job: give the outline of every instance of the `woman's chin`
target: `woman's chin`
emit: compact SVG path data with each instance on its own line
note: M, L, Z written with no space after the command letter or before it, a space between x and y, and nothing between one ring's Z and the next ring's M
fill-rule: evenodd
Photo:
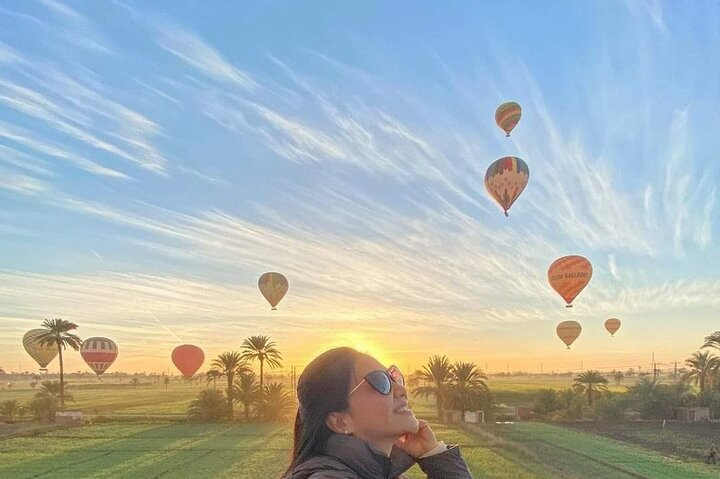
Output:
M416 434L419 430L420 426L419 421L413 416L410 418L408 418L408 428L406 431L406 433Z

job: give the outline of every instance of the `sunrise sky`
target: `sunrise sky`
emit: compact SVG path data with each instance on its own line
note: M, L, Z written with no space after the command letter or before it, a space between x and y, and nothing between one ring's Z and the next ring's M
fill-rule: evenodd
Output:
M434 353L474 362L490 371L567 369L649 367L653 350L662 368L689 356L709 333L720 328L720 261L717 190L720 174L720 63L720 4L713 2L608 1L604 2L181 2L69 2L16 0L0 5L0 367L35 369L20 343L23 333L53 316L78 322L80 337L106 336L116 340L121 354L110 371L167 371L171 349L182 342L201 345L209 359L254 334L270 334L284 354L286 367L301 366L326 347L350 344L404 368L416 368ZM484 190L483 177L488 164L504 155L518 155L530 165L530 183L506 219ZM545 272L553 259L578 253L592 260L595 277L570 311L548 285ZM291 290L274 313L257 290L257 277L268 270L286 274ZM523 104L523 120L508 140L493 122L496 105L510 98ZM570 351L555 337L555 325L566 318L581 321L584 331ZM612 340L601 325L611 315L623 319L623 327ZM67 357L69 371L87 370L77 352Z

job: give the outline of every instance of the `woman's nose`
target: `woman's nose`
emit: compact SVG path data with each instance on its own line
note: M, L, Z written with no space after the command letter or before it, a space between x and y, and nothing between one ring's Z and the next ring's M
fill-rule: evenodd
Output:
M392 383L392 388L394 397L407 397L407 390L405 386L399 383L395 382Z

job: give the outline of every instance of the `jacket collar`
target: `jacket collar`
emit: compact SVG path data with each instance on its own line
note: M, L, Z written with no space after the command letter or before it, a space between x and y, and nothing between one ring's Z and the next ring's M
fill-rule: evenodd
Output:
M355 437L336 433L331 435L326 442L323 454L333 457L349 467L358 475L363 478L382 479L395 478L411 467L416 462L411 456L397 447L393 447L390 458L381 452L374 449L366 442Z

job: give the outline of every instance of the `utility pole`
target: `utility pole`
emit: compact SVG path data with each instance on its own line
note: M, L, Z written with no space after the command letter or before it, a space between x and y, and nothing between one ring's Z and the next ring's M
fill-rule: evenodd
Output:
M652 355L653 373L653 381L656 381L657 379L657 368L655 360L655 355L653 350Z
M540 365L540 374L543 374L543 363L541 360Z
M674 381L677 381L677 361L675 361L674 364Z

